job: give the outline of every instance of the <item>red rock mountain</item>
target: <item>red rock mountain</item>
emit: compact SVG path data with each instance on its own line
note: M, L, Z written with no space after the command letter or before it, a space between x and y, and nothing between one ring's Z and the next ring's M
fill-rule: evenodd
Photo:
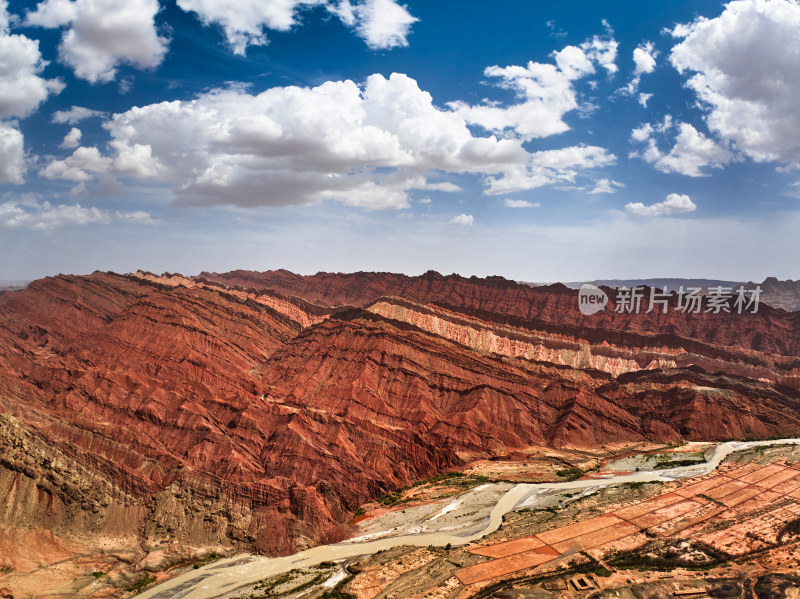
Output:
M0 294L0 528L9 532L23 524L47 529L58 536L137 534L149 551L175 541L188 546L214 542L282 554L336 536L358 505L389 490L473 459L503 455L532 446L581 447L640 440L669 441L800 435L800 353L797 314L764 307L755 315L645 315L582 317L575 307L576 295L561 285L535 289L499 278L471 279L429 273L420 277L371 273L301 277L288 272L238 273L190 278L174 275L99 273L41 279L24 290Z
M559 324L652 333L668 333L721 345L751 349L790 356L800 355L800 312L787 312L762 304L757 313L685 314L672 309L665 314L659 311L619 314L610 309L590 316L583 316L577 308L577 291L560 284L534 287L498 277L466 278L455 275L443 276L433 270L415 278L399 274L362 272L347 274L322 272L311 276L302 276L283 270L262 272L236 271L221 274L204 272L200 277L246 288L273 290L284 295L300 297L327 306L346 305L364 306L383 296L394 296L422 303L439 303L458 308L477 309L498 314ZM606 289L613 303L616 296L613 290Z

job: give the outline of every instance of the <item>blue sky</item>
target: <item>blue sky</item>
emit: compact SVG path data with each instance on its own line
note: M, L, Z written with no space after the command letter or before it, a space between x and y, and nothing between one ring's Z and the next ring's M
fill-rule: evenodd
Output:
M59 273L144 270L195 273L204 270L288 268L299 272L371 270L499 275L530 281L679 276L761 281L766 275L800 279L800 102L800 4L795 0L628 2L396 2L392 0L48 0L0 4L0 251L0 279L27 279Z

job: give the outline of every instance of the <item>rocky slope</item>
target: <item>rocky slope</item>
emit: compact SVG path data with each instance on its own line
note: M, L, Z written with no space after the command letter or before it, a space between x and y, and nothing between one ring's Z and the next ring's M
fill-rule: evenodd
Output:
M782 356L735 347L725 347L683 338L673 334L642 333L563 325L503 316L480 310L455 309L441 304L419 304L396 298L380 298L365 308L371 312L410 324L478 351L587 369L597 369L614 375L642 370L697 366L709 372L722 372L790 386L800 390L800 359L790 356Z
M673 298L671 308L665 314L657 309L650 313L616 313L611 308L590 316L583 316L577 308L577 291L560 284L536 287L518 283L500 277L466 278L455 275L444 276L432 271L416 277L387 273L320 273L310 276L302 276L282 270L264 272L234 271L227 273L202 273L204 278L228 284L257 289L270 289L284 295L297 296L316 303L331 306L345 304L364 306L383 296L394 296L420 303L436 302L462 309L475 309L525 319L533 319L556 324L649 333L667 333L724 346L744 348L790 356L800 356L800 312L787 312L762 304L757 313L684 314L675 309L677 298ZM613 290L607 289L613 306L616 296Z
M20 530L45 531L68 554L87 544L130 546L143 562L157 564L160 556L206 545L284 553L347 534L346 522L359 504L398 487L473 459L507 455L532 446L583 447L649 440L661 442L800 435L800 402L796 315L770 309L741 318L697 319L694 325L670 320L674 329L658 333L659 318L580 321L572 292L560 286L536 290L497 278L478 280L430 274L414 278L383 274L329 275L306 278L279 271L258 284L246 277L99 273L42 279L22 290L0 294L0 534L0 562L20 570L40 559L15 557L26 538Z
M781 281L774 277L768 277L760 284L767 302L773 306L779 308L789 311L796 311L800 310L800 281L787 280Z

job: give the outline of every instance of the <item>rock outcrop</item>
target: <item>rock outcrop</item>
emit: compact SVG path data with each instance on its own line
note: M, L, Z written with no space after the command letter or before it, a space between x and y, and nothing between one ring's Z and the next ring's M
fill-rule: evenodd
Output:
M760 285L766 302L777 308L781 308L788 311L796 311L800 310L800 281L788 280L783 281L773 277L767 277Z
M762 303L756 314L749 313L682 313L675 309L677 298L673 297L670 309L665 314L658 309L646 314L646 306L638 313L616 313L612 308L590 316L583 316L577 307L577 291L560 284L536 287L511 281L501 277L467 278L456 275L444 276L432 270L415 278L400 274L362 272L347 274L322 272L311 276L302 276L283 270L262 272L234 271L227 273L202 273L204 278L227 284L260 289L270 289L284 295L297 296L316 303L331 306L347 304L363 307L383 296L394 296L420 303L439 303L461 309L475 309L525 319L532 319L556 324L649 333L671 334L723 346L742 348L790 356L800 356L800 312L787 312ZM613 304L617 297L612 289L606 289Z
M47 278L0 296L0 527L10 532L24 525L52 531L66 545L76 535L134 536L146 550L178 543L183 547L213 544L280 554L337 537L357 505L405 484L475 459L507 455L532 446L587 448L610 443L800 436L800 405L797 315L771 309L739 318L702 315L690 322L652 316L584 320L574 306L575 294L561 285L535 289L498 278L466 279L429 273L421 277L365 273L303 277L279 271L262 275L95 274Z

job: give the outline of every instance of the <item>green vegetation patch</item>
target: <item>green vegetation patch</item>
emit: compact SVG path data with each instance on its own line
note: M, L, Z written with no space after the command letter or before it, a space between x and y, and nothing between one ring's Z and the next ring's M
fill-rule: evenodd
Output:
M698 465L706 463L705 458L689 458L685 459L670 461L659 461L654 465L653 469L667 469L679 467Z
M579 468L573 467L562 469L557 471L556 475L563 478L567 481L573 481L578 479L582 477L584 473Z
M449 471L451 472L437 474L427 478L414 482L409 486L401 487L394 491L387 493L375 500L386 507L391 507L412 500L403 498L403 493L413 488L427 484L453 486L467 488L490 482L490 478L480 475L468 475L458 471Z
M144 577L133 583L129 586L126 590L130 592L134 592L138 593L150 584L156 580L154 575L148 573Z
M606 560L609 564L618 569L669 571L678 568L697 570L705 570L716 566L729 560L731 556L705 543L698 541L689 541L671 542L653 541L642 547L633 550L613 552Z
M248 599L276 599L280 597L295 594L320 584L330 577L330 571L326 571L320 572L313 576L309 573L297 570L291 570L291 571L261 582L255 585L254 589L260 592L248 595ZM307 577L309 578L292 586L291 583L297 579L301 579Z

